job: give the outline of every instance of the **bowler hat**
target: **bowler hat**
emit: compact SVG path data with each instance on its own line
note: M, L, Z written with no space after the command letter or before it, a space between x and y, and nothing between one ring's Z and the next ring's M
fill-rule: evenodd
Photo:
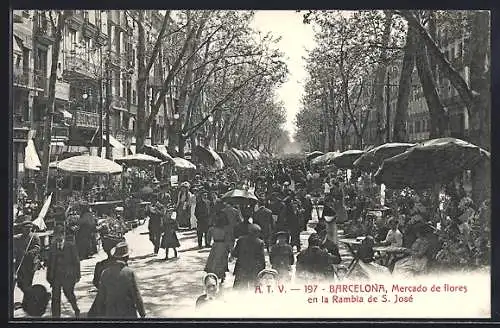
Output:
M110 252L111 256L118 259L122 259L128 256L129 255L129 251L128 246L126 242L121 242L116 245L116 246L112 248Z

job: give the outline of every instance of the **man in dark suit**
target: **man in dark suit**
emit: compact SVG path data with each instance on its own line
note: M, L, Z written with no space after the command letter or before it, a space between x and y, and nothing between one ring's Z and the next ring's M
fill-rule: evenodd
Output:
M112 264L102 273L95 302L95 310L94 317L100 317L121 319L128 318L137 318L137 313L139 313L140 317L144 318L146 314L142 298L137 284L135 272L127 266L128 256L128 246L126 242L120 242L117 246L112 249L110 253L117 260Z
M75 284L80 280L80 261L78 255L78 250L70 235L66 238L63 226L57 225L54 230L54 238L49 250L47 265L47 280L52 288L52 300L51 305L52 313L52 317L59 318L61 314L61 288L68 301L69 301L75 313L75 317L79 317L80 311L78 307L76 297L74 291Z
M205 247L210 247L210 239L208 233L210 213L211 211L211 205L208 199L208 192L205 190L200 190L200 197L196 204L195 211L195 215L197 222L197 234L198 246L201 250L203 238L205 243Z
M334 271L333 265L334 259L327 251L321 248L321 240L317 233L310 234L308 241L308 248L299 253L297 257L296 273L299 278L305 281L320 278L326 278L333 277Z
M259 226L252 224L249 228L248 234L239 238L234 249L231 254L237 259L234 270L235 279L233 288L247 288L251 285L255 285L258 273L265 268L264 242L260 239L258 237L260 230Z
M272 246L270 254L270 261L272 268L276 270L281 280L285 281L289 281L291 277L291 267L295 261L293 250L289 243L289 233L285 231L281 231L276 234L277 242L276 244Z
M270 249L270 245L272 233L273 233L274 223L271 210L265 207L265 201L261 199L259 202L259 209L255 212L253 222L261 227L261 235L265 244L266 248L269 254Z
M225 207L222 211L226 214L229 223L224 228L226 235L225 239L227 240L228 244L228 249L232 250L234 247L235 238L234 231L236 227L239 223L243 221L243 219L239 211L233 207L230 203L226 202Z

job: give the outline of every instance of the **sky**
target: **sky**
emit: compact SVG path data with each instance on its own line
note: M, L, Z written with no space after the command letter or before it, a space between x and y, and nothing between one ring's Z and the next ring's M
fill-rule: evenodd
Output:
M307 54L306 49L310 49L314 46L312 25L303 24L303 12L276 10L257 10L255 14L253 26L264 33L270 32L275 36L281 36L282 38L279 43L281 51L285 53L286 62L289 71L288 80L277 91L278 97L284 102L287 113L287 121L285 126L286 130L290 132L292 137L295 131L294 118L300 107L300 99L302 95L305 81L307 75L304 58Z

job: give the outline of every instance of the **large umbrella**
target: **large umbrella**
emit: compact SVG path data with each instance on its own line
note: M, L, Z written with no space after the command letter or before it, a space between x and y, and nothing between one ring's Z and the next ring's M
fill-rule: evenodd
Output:
M404 152L409 148L417 145L413 143L386 143L378 146L369 150L363 154L353 163L354 167L361 169L365 171L370 171L375 170L381 165L384 160L395 156Z
M336 152L328 152L328 153L321 155L315 158L311 161L311 164L316 165L326 165L330 163L332 159L340 153Z
M245 203L252 202L257 202L258 200L254 193L246 190L238 189L234 189L224 194L221 198L222 199L227 200L231 202Z
M118 164L110 160L101 158L97 156L83 155L79 155L65 159L57 163L57 169L70 173L87 174L116 174L122 172L122 167Z
M219 154L223 160L227 165L233 166L237 166L241 165L240 159L236 156L234 152L228 151L227 151L223 153L219 153Z
M196 169L196 165L185 159L178 157L174 157L176 158L173 158L174 165L178 168L185 169Z
M306 155L307 160L313 160L313 159L318 157L324 155L324 153L320 151L314 151L312 152L311 152L307 154Z
M209 165L214 167L219 170L223 169L224 167L224 163L221 157L214 151L209 147L196 146L194 150L195 155L201 160L205 162Z
M155 157L159 159L164 162L168 162L173 160L171 156L167 153L165 152L160 150L159 148L148 145L144 145L142 149L138 151L142 152L147 155Z
M386 185L387 187L395 189L401 189L405 187L411 187L415 189L422 189L431 187L439 183L446 183L450 181L465 170L472 168L484 159L489 159L490 153L477 146L459 139L451 138L439 138L424 142L413 147L401 154L385 160L375 175L375 181Z
M246 156L239 150L235 148L231 148L229 152L233 154L237 157L240 162L240 163L244 163L246 160Z
M362 150L347 150L335 156L331 161L336 167L344 169L349 169L353 168L353 163L365 152Z
M115 159L115 162L119 164L125 164L131 166L137 166L152 165L161 163L163 161L160 159L149 155L137 153L139 154L131 155L124 157Z

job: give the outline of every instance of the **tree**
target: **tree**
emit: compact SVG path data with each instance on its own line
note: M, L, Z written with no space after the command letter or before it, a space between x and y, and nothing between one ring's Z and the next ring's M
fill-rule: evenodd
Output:
M52 46L52 62L50 72L49 80L48 99L47 110L44 127L44 137L42 163L41 171L43 180L43 188L39 189L44 193L38 196L41 200L48 192L49 170L50 152L52 132L53 116L55 112L55 89L57 77L57 68L59 60L59 56L62 39L62 33L66 19L70 16L70 11L48 11L49 19L52 29L54 38L54 42ZM46 12L38 11L36 15L46 15Z

